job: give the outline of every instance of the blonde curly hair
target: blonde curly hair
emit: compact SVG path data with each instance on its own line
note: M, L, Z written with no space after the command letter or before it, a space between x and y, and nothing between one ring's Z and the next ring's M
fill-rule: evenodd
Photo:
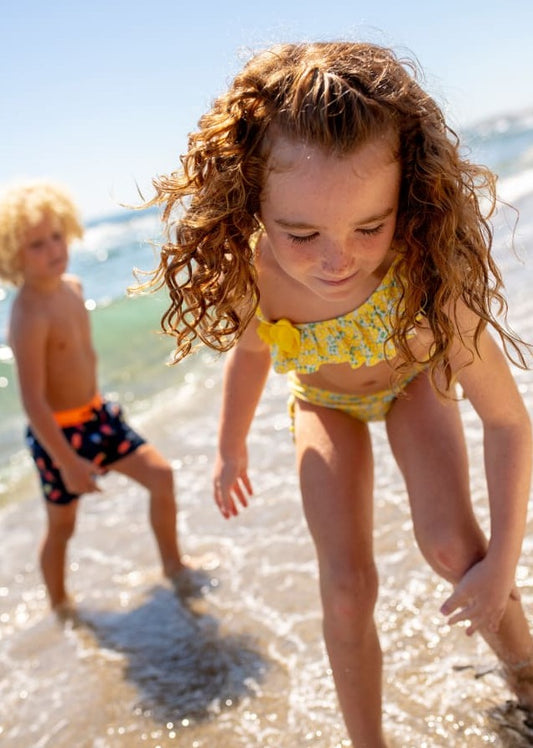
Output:
M25 233L48 215L60 219L67 243L83 236L83 228L78 211L68 192L61 186L45 180L30 180L15 184L5 190L0 197L0 279L14 286L21 286L23 278L19 252Z
M458 136L447 126L441 109L419 84L419 69L411 59L400 59L392 50L368 43L326 42L278 45L254 56L199 122L199 128L189 136L188 151L181 158L181 169L154 180L156 195L148 204L164 206L163 219L168 229L168 242L161 248L160 263L142 289L168 288L171 302L161 321L162 330L176 337L175 362L186 356L197 339L219 352L232 347L254 314L259 298L250 239L259 228L260 199L267 171L272 128L283 136L317 146L337 155L350 153L380 135L396 134L402 177L394 247L400 256L395 271L403 292L397 325L390 338L408 365L414 361L407 339L422 309L434 335L429 365L435 383L437 367L444 368L449 383L451 377L448 358L454 334L454 310L460 299L479 317L475 342L488 322L497 331L510 358L525 368L520 339L497 321L493 308L505 319L507 308L502 291L502 277L491 255L492 229L489 220L496 206L495 177L487 168L472 164L460 155Z

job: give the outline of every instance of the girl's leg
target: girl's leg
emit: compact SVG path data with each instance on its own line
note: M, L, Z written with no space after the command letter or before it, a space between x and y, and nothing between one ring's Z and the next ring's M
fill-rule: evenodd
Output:
M378 586L372 546L373 461L368 426L338 411L297 402L295 418L295 437L304 511L316 548L319 567L325 641L342 712L353 745L383 748L385 744L381 726L381 651L373 618Z
M457 403L438 399L425 375L421 375L407 388L408 398L399 398L392 407L387 420L387 428L392 449L406 482L411 508L416 539L423 555L436 572L453 584L457 583L468 569L482 558L486 551L487 542L474 516L470 494L467 454L462 425ZM524 705L533 708L533 663L528 666L533 654L533 643L521 603L511 598L497 633L480 632L509 672L509 683Z
M68 597L65 584L65 572L67 549L68 542L72 536L75 528L78 500L73 500L69 504L63 505L46 502L47 518L47 526L40 550L40 565L52 608L57 608L68 603Z
M174 492L174 483L172 469L170 465L156 449L153 445L145 443L132 453L112 464L112 469L125 475L138 482L150 492L150 520L161 558L164 574L171 579L175 578L184 568L178 545L176 522L177 513Z

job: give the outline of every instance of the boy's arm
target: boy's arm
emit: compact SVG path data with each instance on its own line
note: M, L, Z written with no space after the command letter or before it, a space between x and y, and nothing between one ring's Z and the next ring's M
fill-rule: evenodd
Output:
M243 507L247 507L247 496L253 492L247 473L247 461L246 438L270 368L270 348L257 336L257 322L254 318L228 356L224 368L222 404L219 428L217 453L214 474L214 490L215 500L223 516L227 518L238 514L238 503Z
M21 314L18 310L14 310L10 327L10 342L16 361L21 400L33 430L37 437L59 468L66 486L70 492L78 494L99 490L94 476L101 470L91 462L79 456L72 448L55 420L45 394L47 328L47 322L33 314Z
M464 391L483 423L485 468L490 509L491 527L490 539L484 560L467 573L442 609L448 615L458 608L462 610L450 619L451 623L461 620L471 619L470 634L482 625L492 630L497 629L514 584L516 566L520 556L527 515L531 476L531 425L528 414L504 354L486 329L479 340L479 354L471 353L464 347L455 354L456 364L465 362L473 355L473 362L458 371L458 379Z

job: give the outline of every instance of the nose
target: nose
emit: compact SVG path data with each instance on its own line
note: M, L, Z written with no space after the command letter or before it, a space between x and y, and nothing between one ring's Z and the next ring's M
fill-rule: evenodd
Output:
M323 272L332 278L343 277L353 272L354 266L354 259L346 246L340 242L330 242L324 248L321 265Z
M64 243L62 239L50 238L47 243L46 247L49 258L53 260L57 260L62 259L66 251Z

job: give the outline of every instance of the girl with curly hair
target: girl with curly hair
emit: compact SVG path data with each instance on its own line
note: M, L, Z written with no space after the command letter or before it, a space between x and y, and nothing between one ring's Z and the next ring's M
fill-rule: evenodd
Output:
M162 204L169 231L159 265L144 288L168 287L172 303L162 319L163 329L177 338L176 361L184 358L199 340L218 351L228 351L213 489L219 509L227 519L246 506L252 493L245 440L272 361L276 372L289 372L290 408L305 514L318 556L324 635L342 712L354 746L385 747L381 716L381 651L373 616L379 586L373 552L373 457L368 422L384 419L392 451L405 479L416 539L427 562L454 587L441 609L451 625L468 620L467 635L479 631L500 658L510 687L525 710L533 707L533 644L515 585L530 487L531 437L529 417L510 371L509 360L525 368L527 347L506 325L501 275L492 256L491 218L496 204L495 176L461 156L459 142L434 100L419 86L417 66L372 43L281 44L254 56L202 118L177 171L154 181L157 193L151 204ZM490 539L486 539L474 515L470 495L467 456L456 392L459 385L483 422L486 472L491 521Z

